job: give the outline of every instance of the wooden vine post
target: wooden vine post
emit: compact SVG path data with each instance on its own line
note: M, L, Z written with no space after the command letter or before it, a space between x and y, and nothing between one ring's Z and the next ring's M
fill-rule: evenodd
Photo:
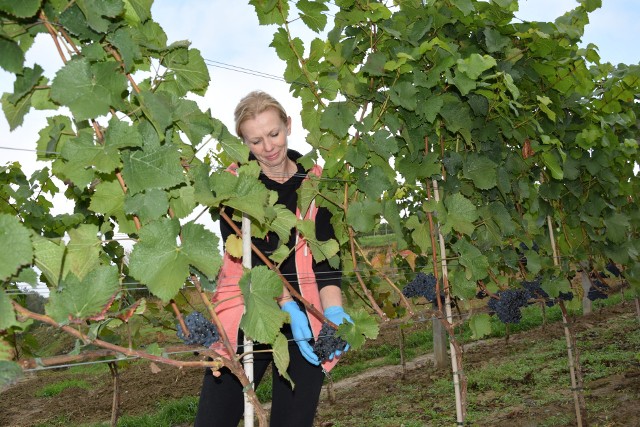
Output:
M571 329L566 308L563 300L558 299L558 303L561 309L564 331L567 347L568 360L571 382L571 387L576 414L576 421L578 427L586 426L586 408L583 391L583 384L578 351L575 338ZM547 223L549 232L549 236L553 253L553 261L555 266L559 266L559 259L555 241L551 216L547 216Z

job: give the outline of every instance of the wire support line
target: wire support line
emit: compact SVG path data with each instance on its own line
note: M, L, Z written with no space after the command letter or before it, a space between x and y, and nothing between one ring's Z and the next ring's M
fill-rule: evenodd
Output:
M32 152L46 154L52 154L59 155L62 153L52 151L40 150L32 149L20 148L5 146L0 146L0 149L16 151Z

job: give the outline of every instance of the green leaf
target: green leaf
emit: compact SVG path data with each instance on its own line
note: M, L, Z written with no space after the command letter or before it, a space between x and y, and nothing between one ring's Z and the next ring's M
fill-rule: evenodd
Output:
M35 266L41 271L48 281L53 287L57 287L61 273L64 255L66 248L59 240L56 241L39 236L34 234L32 237L35 254Z
M56 102L69 108L77 120L84 120L106 115L111 107L119 107L122 102L121 96L127 89L127 80L119 69L119 64L113 61L90 64L88 60L82 58L69 60L57 73L51 85L51 98Z
M211 177L211 185L220 203L248 214L262 223L264 222L265 208L269 204L270 193L256 177L243 173L236 176L223 170L222 172L214 173ZM240 171L246 166L243 166Z
M93 269L82 279L77 278L73 273L69 273L60 283L57 291L51 292L45 308L47 313L56 321L63 324L73 321L79 321L102 312L107 304L111 301L120 288L118 266L100 266Z
M156 129L159 134L164 134L165 130L173 123L173 113L174 103L171 94L166 92L158 92L156 93L144 90L143 90L137 95L140 102L144 113Z
M473 281L481 280L488 276L489 263L487 257L476 247L464 239L459 239L452 247L459 255L459 262L465 269L466 280Z
M68 231L70 239L65 253L63 276L66 276L70 271L77 278L82 281L89 273L100 265L100 261L99 256L101 252L101 246L102 242L98 235L99 231L97 225L87 224L82 224L76 228Z
M492 57L488 55L481 55L474 53L468 57L464 59L457 59L457 69L466 74L470 79L475 80L485 71L497 66L496 60Z
M478 213L476 208L471 201L459 193L456 193L444 199L444 204L446 208L446 221L441 225L443 234L448 234L452 228L464 234L470 235L473 231L475 227L473 223L478 218Z
M357 200L349 204L346 219L348 224L358 233L368 232L373 230L377 221L377 218L382 214L382 208L380 204L369 199L365 199L361 201Z
M377 338L379 331L379 326L375 319L362 308L360 308L349 313L354 323L344 322L339 325L336 335L346 340L354 351L358 349L365 343L366 338L373 339Z
M567 278L564 277L560 278L554 278L543 280L541 284L541 288L552 298L557 298L560 292L568 293L571 289L570 283Z
M290 358L288 348L288 341L286 337L281 333L279 333L274 341L271 346L273 354L274 362L278 371L279 375L280 375L292 383L292 380L287 372L288 364L289 366Z
M337 136L340 138L347 136L349 129L355 121L354 116L357 110L355 105L348 102L331 102L323 112L321 116L320 123L321 129L332 131Z
M126 213L138 216L144 223L158 219L167 214L169 206L168 195L165 191L157 189L150 189L142 193L138 193L125 200L124 208Z
M313 31L317 33L321 32L325 27L327 23L327 17L325 13L328 9L324 3L319 1L300 0L296 2L297 9L301 12L300 16L303 22Z
M5 214L0 214L0 247L5 249L3 254L0 258L0 281L3 281L16 274L21 266L31 264L34 253L29 231L16 217Z
M386 73L384 67L387 60L386 55L381 52L373 52L367 56L367 61L363 67L361 72L368 74L372 76L382 76Z
M280 333L281 328L287 319L288 315L282 311L276 302L276 298L282 294L283 284L281 279L276 273L265 266L258 266L245 273L239 283L245 302L245 311L240 324L241 329L252 339L264 343L272 343Z
M274 206L275 214L275 218L268 228L276 232L281 242L285 242L288 241L291 231L291 230L296 224L297 219L295 214L288 209L283 205L278 204Z
M339 244L333 239L322 241L317 240L315 230L315 221L311 220L297 220L297 228L309 245L315 261L318 262L322 261L326 259L328 260L339 252Z
M469 320L469 326L472 331L472 339L480 339L491 334L491 318L489 314L485 313L479 313L471 316Z
M375 199L379 197L387 190L391 187L391 182L381 167L373 165L367 171L363 170L358 171L356 185L361 190L370 198Z
M473 153L469 155L464 163L464 176L467 178L472 180L477 188L481 190L489 190L497 185L497 165L487 157Z
M185 224L182 229L182 246L175 242L181 230L178 220L165 219L145 224L140 230L138 243L134 247L130 257L129 269L132 276L149 287L150 291L165 302L173 298L184 284L189 274L189 266L191 265L210 279L216 276L221 264L221 257L218 250L218 237L199 224L191 223ZM152 259L153 263L148 262Z
M177 49L170 52L163 58L162 64L169 69L165 79L173 78L178 89L177 96L185 96L189 91L203 96L209 83L210 79L208 68L199 50L193 49ZM186 53L186 61L181 57ZM185 51L184 53L179 51Z
M0 0L0 10L18 18L28 18L32 17L37 13L41 6L42 0L22 0L18 1L14 0ZM4 55L0 52L0 57Z
M11 327L19 324L16 319L14 309L12 305L11 300L5 293L3 290L0 290L0 330L5 330Z
M555 151L548 151L542 153L542 158L545 165L551 173L552 177L559 180L563 180L564 174L563 169L558 156Z
M124 0L125 16L125 20L131 25L140 24L138 23L144 22L151 18L151 7L154 0Z
M1 99L3 111L6 119L9 124L10 130L11 131L22 125L25 116L29 111L31 107L31 96L26 96L20 99L17 104L14 104L9 101L10 93L4 93Z
M604 218L604 224L606 228L606 235L608 239L615 243L622 243L626 241L631 232L631 224L627 215L620 213L616 213Z
M16 105L20 99L27 94L33 91L35 85L39 84L44 70L37 64L35 64L33 69L26 67L18 74L16 76L16 80L14 84L14 93L9 98L9 102ZM0 38L0 46L2 42Z
M111 22L108 18L113 18L121 14L124 10L124 5L122 0L76 0L76 3L85 16L88 24L94 30L101 33L106 33Z
M389 92L390 98L393 103L406 109L412 111L416 109L417 104L416 95L418 91L416 86L409 82L399 82L391 88Z
M122 173L129 190L133 194L150 189L168 189L185 182L184 172L181 163L180 153L176 146L168 144L161 146L145 146L143 150L123 153L123 169Z
M195 188L189 185L186 185L170 191L169 205L176 217L181 219L189 216L196 207Z
M94 194L91 198L89 209L95 212L104 214L107 217L115 217L118 222L120 232L125 233L135 232L136 228L132 218L125 215L124 206L126 196L119 182L115 181L104 181L98 184Z

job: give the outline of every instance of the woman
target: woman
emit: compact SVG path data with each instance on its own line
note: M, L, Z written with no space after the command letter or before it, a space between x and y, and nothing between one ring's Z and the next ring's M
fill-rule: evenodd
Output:
M254 380L256 388L270 363L272 365L273 383L270 425L276 427L297 427L312 426L325 373L337 362L338 351L330 357L331 362L322 363L312 350L312 328L317 336L321 321L306 313L303 305L292 297L287 288L283 287L283 294L277 300L283 311L289 314L292 323L284 325L283 332L289 340L290 363L287 371L295 385L294 390L289 381L279 376L270 352L255 352L254 357ZM297 161L302 154L288 148L287 139L291 132L291 119L278 101L264 92L257 91L250 93L240 101L235 110L236 133L250 149L250 159L258 162L262 171L260 179L267 189L278 192L278 201L294 213L300 214L297 208L297 190L310 173L321 174L318 166L307 172ZM322 308L326 317L336 325L352 319L342 310L341 271L330 267L327 261L315 263L306 244L294 229L286 245L291 249L295 247L290 256L280 264L279 270L304 298ZM237 426L243 414L244 404L241 383L228 369L223 368L216 377L207 369L202 387L195 427ZM243 306L239 298L226 298L238 290L240 261L225 253L223 264L214 301L220 301L216 309L233 344L242 338L236 333ZM316 240L325 241L335 237L330 221L331 216L327 208L315 208L313 204L304 217L316 220ZM252 243L267 256L279 246L279 239L276 233L271 232L263 239L252 238ZM222 220L221 229L223 242L234 230ZM262 261L253 253L252 266L263 265ZM255 345L254 350L264 349L265 345Z

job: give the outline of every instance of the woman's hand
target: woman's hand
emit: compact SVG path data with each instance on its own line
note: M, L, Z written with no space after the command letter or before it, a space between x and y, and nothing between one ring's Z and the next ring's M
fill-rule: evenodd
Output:
M338 326L342 323L346 321L353 324L353 321L349 315L344 311L343 307L339 306L329 306L324 311L324 315L327 319L333 323ZM349 349L349 345L347 344L343 351L336 350L329 356L329 360L333 360L334 357L338 357Z
M311 363L315 365L319 365L320 361L316 354L314 353L309 341L313 336L308 320L307 316L304 314L295 301L289 301L282 306L281 309L290 315L291 322L291 326L293 337L304 358Z

